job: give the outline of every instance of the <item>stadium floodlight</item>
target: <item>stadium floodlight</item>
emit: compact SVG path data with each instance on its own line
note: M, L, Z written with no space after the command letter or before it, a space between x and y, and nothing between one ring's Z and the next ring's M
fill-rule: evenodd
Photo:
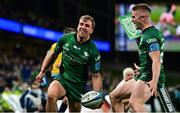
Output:
M0 29L12 32L19 33L21 32L21 24L17 22L8 20L1 18L0 19Z
M53 41L55 42L59 40L59 38L64 34L61 32L54 31L39 27L26 24L23 24L13 21L1 18L0 19L0 29L1 29L12 32L21 33L25 35L31 36L35 38L39 38L40 39ZM110 49L110 44L109 42L101 41L94 41L98 49L98 50L102 51L109 52L111 48Z

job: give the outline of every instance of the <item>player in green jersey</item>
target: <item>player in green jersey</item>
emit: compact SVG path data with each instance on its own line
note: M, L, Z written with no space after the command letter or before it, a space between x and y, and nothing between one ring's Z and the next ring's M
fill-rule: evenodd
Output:
M88 67L91 67L92 75L92 80L93 90L100 91L102 88L102 78L100 74L100 55L95 44L94 43L91 39L90 36L93 32L95 26L95 22L93 18L92 17L88 15L84 15L79 19L79 23L77 29L77 33L70 33L63 36L60 39L57 43L55 50L48 55L50 57L46 57L43 62L40 72L36 78L36 80L40 81L44 75L44 74L47 69L54 61L59 53L62 52L62 62L60 68L61 68L60 75L61 73L61 78L52 82L49 87L48 90L48 97L46 107L46 111L49 112L53 112L57 111L56 103L57 99L58 99L62 97L67 96L68 100L69 110L71 112L80 112L81 108L80 100L84 90L85 84L88 78Z
M118 112L123 112L123 107L122 100L130 97L129 102L131 109L135 112L144 112L148 111L144 108L144 103L153 95L157 96L157 90L161 89L164 85L165 79L164 69L162 65L163 53L164 39L161 33L151 24L151 20L150 15L151 11L150 7L146 4L136 4L132 9L132 21L136 26L136 28L142 30L142 35L138 44L139 51L140 67L140 73L133 79L126 82L122 85L114 90L110 93L110 99L112 103L112 107L113 111Z

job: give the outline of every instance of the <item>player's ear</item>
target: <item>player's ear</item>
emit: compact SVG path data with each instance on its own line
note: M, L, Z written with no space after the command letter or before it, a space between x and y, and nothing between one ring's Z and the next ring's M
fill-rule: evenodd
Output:
M94 30L93 27L90 32L92 34Z

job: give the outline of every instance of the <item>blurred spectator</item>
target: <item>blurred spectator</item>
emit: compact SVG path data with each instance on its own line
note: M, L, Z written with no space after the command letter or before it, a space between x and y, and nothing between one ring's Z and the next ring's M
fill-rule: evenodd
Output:
M159 27L160 29L163 33L163 34L165 37L171 35L171 34L175 34L176 30L176 24L174 18L176 10L176 5L174 4L170 4L172 5L167 5L166 10L166 12L163 12L160 17L160 23Z
M45 96L45 94L40 88L40 83L36 82L32 83L31 87L21 96L20 101L21 105L24 110L24 111L29 112L37 112L35 111L41 112L45 112L46 94Z
M110 82L110 78L111 72L109 71L104 71L103 73L102 71L103 79L103 89L107 91L109 91Z
M24 59L23 62L22 66L21 64L22 68L21 66L21 72L23 81L28 82L30 78L31 72L31 68L29 63L27 59Z
M176 30L176 34L179 38L180 36L180 25L178 25Z
M166 12L162 13L162 15L160 17L160 21L162 25L162 26L166 26L168 24L174 26L175 25L174 14L175 16L176 6L175 4L170 4L172 5L167 5L166 9L167 7Z

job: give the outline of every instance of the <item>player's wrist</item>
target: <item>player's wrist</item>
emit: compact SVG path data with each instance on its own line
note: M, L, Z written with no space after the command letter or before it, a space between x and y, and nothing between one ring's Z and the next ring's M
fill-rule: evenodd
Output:
M46 70L42 69L41 70L40 72L42 73L46 73Z

